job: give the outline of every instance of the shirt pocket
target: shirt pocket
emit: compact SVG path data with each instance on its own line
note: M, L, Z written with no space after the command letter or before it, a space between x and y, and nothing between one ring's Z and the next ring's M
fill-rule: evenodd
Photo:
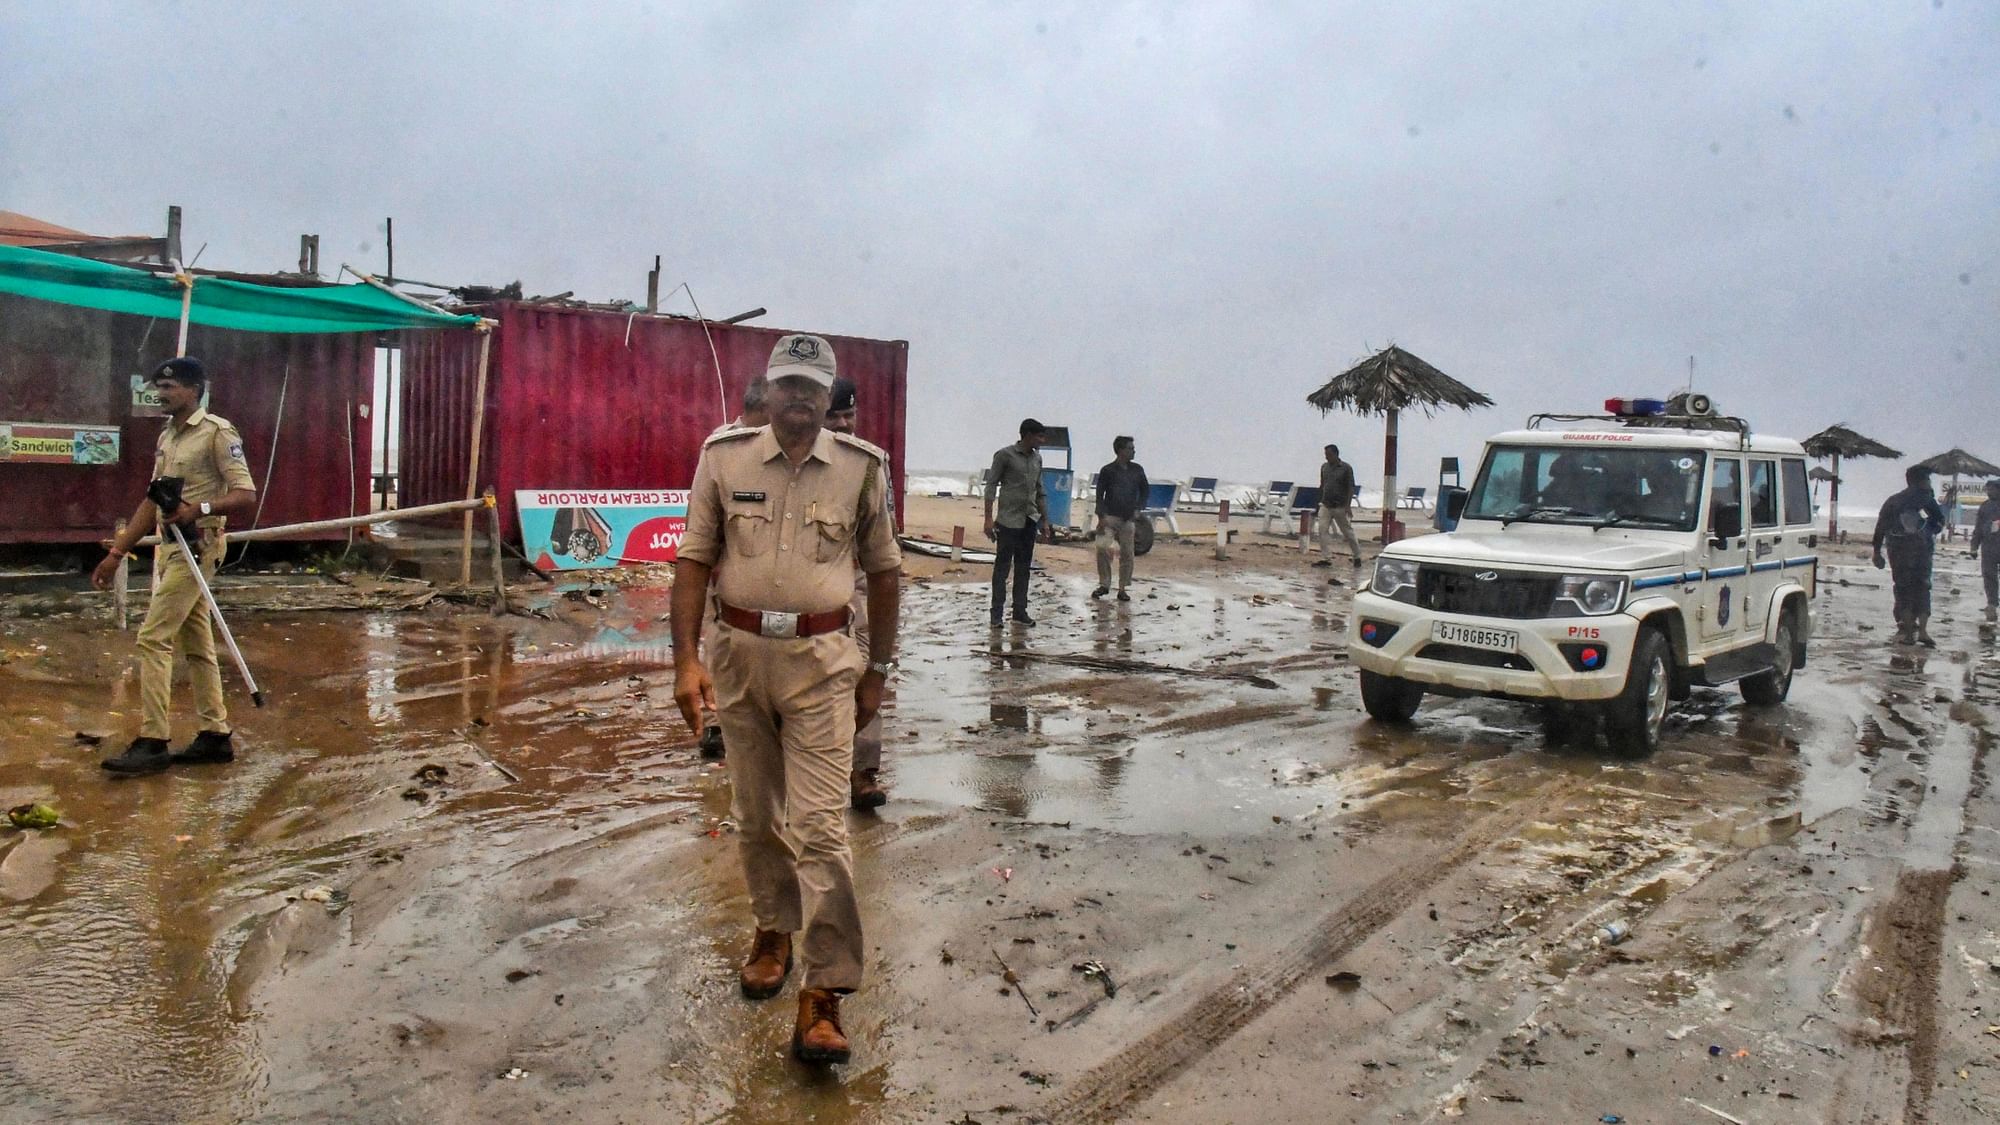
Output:
M812 533L815 560L820 563L834 563L850 555L855 528L852 516L847 514L815 515L808 523Z
M747 558L758 557L770 551L773 534L771 517L762 505L732 503L725 506L724 546L726 551Z

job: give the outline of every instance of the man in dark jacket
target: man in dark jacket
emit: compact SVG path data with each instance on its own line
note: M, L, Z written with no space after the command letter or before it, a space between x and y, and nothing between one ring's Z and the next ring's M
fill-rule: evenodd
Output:
M1332 533L1335 527L1344 538L1350 552L1353 567L1357 570L1362 566L1361 548L1351 523L1351 509L1358 492L1352 466L1341 459L1337 445L1328 444L1324 448L1325 460L1320 469L1320 505L1317 515L1321 559L1312 565L1319 567L1330 567L1332 555Z
M1114 461L1105 465L1098 473L1096 511L1097 517L1096 550L1099 584L1090 596L1100 599L1111 590L1111 558L1114 548L1118 555L1117 601L1131 601L1128 591L1134 568L1135 530L1139 512L1144 509L1151 485L1143 468L1132 460L1135 450L1134 438L1121 435L1114 440Z
M1990 624L2000 617L2000 477L1986 482L1987 499L1980 505L1976 515L1971 538L1971 555L1979 560L1986 598L1985 619Z
M1914 465L1905 472L1907 488L1889 497L1879 512L1873 539L1873 561L1876 568L1891 567L1897 643L1936 646L1926 627L1931 611L1931 584L1935 538L1945 527L1944 515L1933 493L1930 469Z

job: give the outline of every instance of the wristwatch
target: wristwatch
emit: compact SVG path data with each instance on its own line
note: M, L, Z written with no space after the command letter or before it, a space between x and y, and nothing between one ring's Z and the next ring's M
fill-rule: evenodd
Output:
M205 517L212 514L212 510L210 502L204 501L198 504L200 514Z
M894 659L886 662L876 663L872 662L867 666L867 670L878 673L886 679L893 679L900 666Z

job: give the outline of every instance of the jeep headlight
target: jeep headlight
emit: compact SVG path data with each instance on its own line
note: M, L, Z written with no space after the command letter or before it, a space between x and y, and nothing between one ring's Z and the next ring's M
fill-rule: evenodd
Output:
M1614 613L1621 609L1626 587L1626 578L1595 575L1571 575L1560 578L1555 607L1557 616L1577 615L1600 616Z
M1416 586L1418 565L1415 561L1379 557L1369 590L1379 596L1414 603L1416 599Z

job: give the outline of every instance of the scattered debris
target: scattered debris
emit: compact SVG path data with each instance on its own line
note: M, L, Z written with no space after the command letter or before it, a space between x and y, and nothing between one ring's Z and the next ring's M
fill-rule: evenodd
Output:
M1743 1120L1718 1109L1684 1096L1684 1101L1723 1121L1736 1125L1748 1125Z
M1100 960L1092 959L1072 966L1073 970L1082 974L1087 978L1096 980L1103 988L1108 999L1116 996L1117 988L1106 966Z
M997 866L991 869L994 874L1000 878L1002 882L1007 882L1011 881L1014 869L1010 867L999 867Z
M514 1067L507 1070L500 1075L503 1080L512 1081L517 1081L526 1077L528 1072L518 1067Z
M73 737L78 744L88 746L99 746L104 740L104 736L81 731L76 731Z
M532 969L515 969L506 973L504 978L507 983L512 984L540 975L540 971Z
M1600 937L1605 944L1614 945L1620 944L1630 936L1630 928L1625 922L1615 920L1604 924L1600 928Z
M448 775L448 767L435 763L427 763L419 768L412 776L412 780L417 781L426 788L435 788L443 785Z
M1039 1019L1039 1013L1023 987L1019 977L1000 956L996 949L991 951L1003 971L1003 979L1021 998L1028 1008L1032 1017Z
M319 885L308 889L300 893L299 900L322 903L331 903L333 899L333 889L323 885Z
M10 809L7 815L9 823L15 828L25 830L43 830L55 827L60 822L60 813L50 805L40 802L33 802L20 805Z
M974 654L1000 660L1041 662L1121 674L1145 673L1245 683L1268 690L1275 690L1280 686L1277 682L1256 674L1215 669L1194 669L1137 661L1081 655L976 649ZM1170 611L1180 607L1169 606Z

